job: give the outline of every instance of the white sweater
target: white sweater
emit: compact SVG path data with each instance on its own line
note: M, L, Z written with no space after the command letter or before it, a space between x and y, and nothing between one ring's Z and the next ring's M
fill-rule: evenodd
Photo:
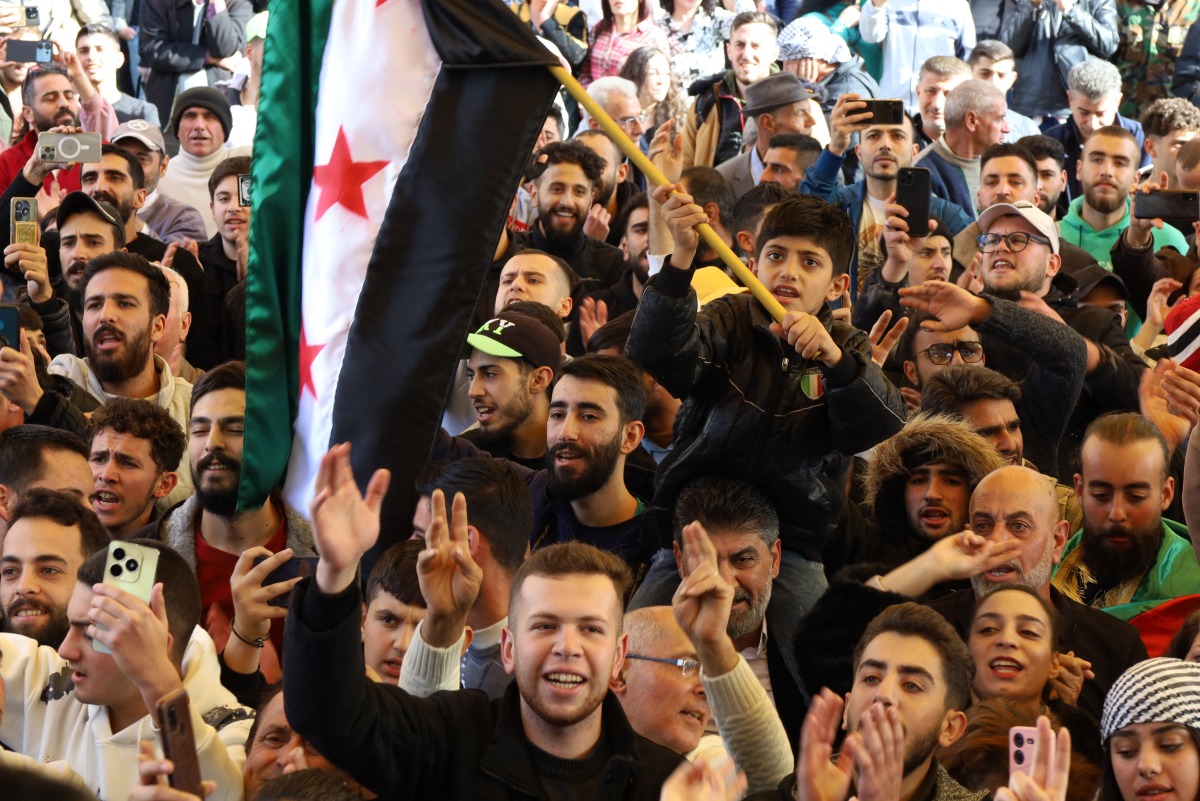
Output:
M76 699L66 663L54 650L22 635L0 633L0 676L7 691L0 728L0 741L41 763L64 760L103 801L124 801L138 780L138 742L145 739L158 743L158 734L149 714L120 732L111 732L107 707L83 704ZM252 712L218 731L203 720L207 714L240 708L234 696L220 684L220 670L214 642L199 626L194 631L183 661L184 685L188 692L202 777L217 782L216 801L241 801L243 795L242 770L245 760L244 746L252 721Z

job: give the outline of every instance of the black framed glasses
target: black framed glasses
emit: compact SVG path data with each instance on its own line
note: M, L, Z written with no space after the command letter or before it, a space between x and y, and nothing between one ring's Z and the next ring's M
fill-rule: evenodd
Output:
M946 365L951 362L956 351L960 354L963 362L970 364L979 362L984 354L984 347L980 341L961 341L956 343L936 343L919 352L927 356L932 363L939 366Z
M982 253L993 253L997 248L1001 241L1005 242L1007 249L1014 253L1022 251L1027 247L1030 241L1049 246L1051 240L1042 236L1019 231L1007 234L985 233L976 237L976 241Z
M671 665L678 667L685 678L689 678L695 675L700 668L700 664L697 660L684 658L680 659L671 659L632 654L627 654L625 658L654 662Z

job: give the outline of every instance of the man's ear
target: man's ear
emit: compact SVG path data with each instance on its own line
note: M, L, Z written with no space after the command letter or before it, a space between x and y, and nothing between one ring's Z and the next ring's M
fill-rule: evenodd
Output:
M1081 157L1080 160L1076 162L1076 172L1075 176L1077 180L1081 180L1081 171L1083 161Z
M185 342L189 332L192 321L192 315L190 311L180 315L180 341Z
M1144 148L1148 156L1153 160L1157 158L1157 147L1154 136L1146 135L1144 141Z
M553 382L553 369L543 366L534 369L530 374L529 390L531 394L544 394Z
M831 302L837 299L843 295L849 286L850 278L848 274L843 273L834 277L831 283L825 299Z
M501 638L501 649L500 653L503 667L508 675L513 675L515 668L515 660L514 656L515 646L514 638L510 627L506 626L502 629Z
M744 252L750 252L753 247L753 241L751 233L746 231L738 231L736 234L736 240L738 244Z
M368 605L364 602L362 605L362 614L360 627L361 635L361 641L365 644L365 624L367 619Z
M1069 521L1064 520L1060 520L1055 523L1052 533L1053 539L1054 555L1053 564L1059 564L1067 540L1071 534Z
M468 535L468 549L473 558L477 553L483 541L477 528L469 524L467 529Z
M641 421L633 421L624 427L620 452L625 455L627 455L637 448L643 438L645 430L644 425Z
M16 494L11 491L6 485L0 484L0 520L3 520L6 524L11 520L13 511L17 502Z
M753 256L749 258L748 268L753 275L757 276L757 266L756 264L757 260L756 256Z
M150 334L151 342L157 342L163 335L165 331L166 319L166 315L162 314L157 314L152 317Z
M147 195L147 190L143 187L135 192L134 201L134 209L140 209L144 206Z
M905 360L902 365L903 373L911 385L915 388L919 389L919 377L916 370L915 362L911 360Z
M1052 278L1058 274L1062 265L1062 258L1060 254L1051 253L1047 265L1046 274L1048 278Z
M959 710L951 710L946 713L938 740L939 746L945 748L957 741L966 732L967 720L965 713Z
M616 651L612 670L610 674L610 684L624 675L624 671L629 638L627 633L622 633L618 638Z
M470 626L464 626L463 646L462 647L461 656L465 656L474 638L474 629Z
M708 218L709 225L713 225L720 221L720 207L715 203L709 203L704 205L704 210Z
M628 163L622 163L617 170L617 183L619 184L624 182L628 178L630 167Z
M1165 512L1171 504L1175 493L1175 486L1174 477L1168 476L1164 482L1162 494L1161 510Z
M152 494L155 499L159 499L165 497L170 494L178 483L178 474L174 471L168 470L160 474L153 490Z

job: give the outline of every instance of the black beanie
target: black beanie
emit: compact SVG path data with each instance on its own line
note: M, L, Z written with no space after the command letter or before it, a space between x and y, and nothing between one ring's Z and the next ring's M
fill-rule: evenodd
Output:
M201 107L210 111L218 117L223 127L225 137L228 141L233 122L230 104L223 94L217 89L209 87L195 87L186 90L178 95L175 100L171 120L171 131L178 138L178 130L183 113L188 107Z

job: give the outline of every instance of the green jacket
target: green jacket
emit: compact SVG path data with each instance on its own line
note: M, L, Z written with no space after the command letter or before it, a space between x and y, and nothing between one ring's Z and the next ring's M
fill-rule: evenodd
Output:
M1129 201L1126 202L1126 214L1120 222L1101 231L1095 229L1081 217L1080 211L1085 198L1081 196L1071 202L1068 213L1058 224L1060 238L1089 252L1101 266L1110 272L1113 268L1111 254L1112 249L1120 235L1130 224ZM1172 246L1183 255L1189 251L1187 241L1179 231L1169 226L1165 226L1161 229L1152 229L1155 252L1165 246Z
M1127 621L1172 599L1200 592L1200 568L1184 525L1164 518L1162 522L1163 539L1155 561L1147 571L1129 603L1104 608L1107 612L1122 620ZM1064 557L1081 545L1082 530L1076 532L1067 542L1063 553Z

